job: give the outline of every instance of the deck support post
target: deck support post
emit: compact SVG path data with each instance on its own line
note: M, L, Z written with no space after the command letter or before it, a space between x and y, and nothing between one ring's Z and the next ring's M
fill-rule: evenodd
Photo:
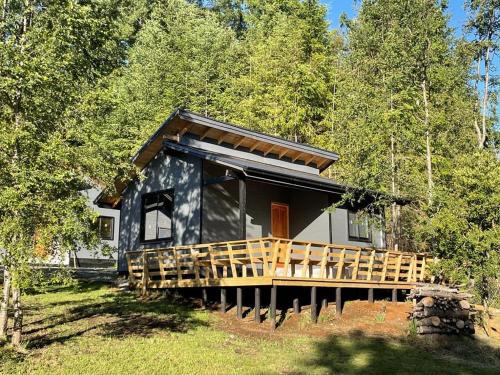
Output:
M300 315L300 305L299 300L300 299L296 298L293 300L293 304L294 314L298 315L299 313Z
M245 240L246 238L246 207L247 201L246 182L245 178L241 177L238 181L239 181L239 231L240 239Z
M322 300L322 304L321 305L322 309L326 309L328 306L328 302L327 298L323 298Z
M311 322L313 323L317 323L317 288L318 287L314 286L312 287L311 288Z
M261 288L257 287L255 289L255 322L257 323L261 323L261 317L260 313L261 305L260 293L260 289Z
M275 330L276 326L276 311L277 291L277 286L273 285L271 288L270 308L271 330Z
M201 292L202 294L202 307L206 309L208 305L208 297L207 290L206 288L202 288Z
M397 302L397 289L395 288L393 289L392 290L392 302Z
M226 311L226 304L227 298L226 300L227 295L226 294L227 290L225 288L221 288L220 291L220 311L223 313L227 312Z
M237 317L238 319L242 319L242 289L243 288L239 287L236 289L237 295Z
M336 289L336 315L340 316L341 314L342 316L342 288L338 287Z
M368 301L369 303L373 303L374 301L374 290L373 288L369 288L368 291Z

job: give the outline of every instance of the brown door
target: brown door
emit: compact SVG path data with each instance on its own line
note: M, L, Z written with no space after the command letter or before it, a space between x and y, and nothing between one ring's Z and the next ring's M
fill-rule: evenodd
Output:
M285 238L289 238L289 207L287 204L277 203L271 203L271 231L273 237Z

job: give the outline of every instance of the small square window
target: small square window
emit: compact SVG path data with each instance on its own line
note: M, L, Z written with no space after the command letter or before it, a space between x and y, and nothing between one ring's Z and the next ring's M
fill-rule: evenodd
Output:
M113 240L114 238L114 217L100 216L98 219L98 225L99 235L102 240Z

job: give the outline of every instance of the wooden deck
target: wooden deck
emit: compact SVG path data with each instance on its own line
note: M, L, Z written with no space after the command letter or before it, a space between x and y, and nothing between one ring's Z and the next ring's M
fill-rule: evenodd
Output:
M173 247L160 249L126 252L130 283L145 289L198 287L289 286L303 286L361 288L410 289L415 283L429 281L428 265L433 262L432 258L425 254L378 250L370 248L300 241L270 237L256 239Z

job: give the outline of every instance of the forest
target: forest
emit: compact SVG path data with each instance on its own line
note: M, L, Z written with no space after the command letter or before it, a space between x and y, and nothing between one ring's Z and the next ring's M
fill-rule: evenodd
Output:
M22 292L48 281L33 266L32 259L50 250L51 255L65 253L77 243L98 244L93 224L96 218L79 192L90 186L113 186L114 178L131 173L130 157L175 108L184 108L224 121L338 152L341 158L324 173L328 177L351 186L371 189L410 201L403 207L380 201L385 210L389 248L431 253L441 260L432 272L472 291L476 301L486 307L500 304L500 130L497 113L499 80L493 61L498 58L500 27L500 0L464 0L467 18L458 33L450 25L446 0L361 0L356 18L342 16L339 29L329 27L325 6L318 0L215 0L211 1L101 0L4 0L0 24L0 261L4 268L4 294L0 316L0 336L6 336L6 318L10 287L14 312L13 344L21 342L23 308L21 302ZM54 277L65 279L64 271Z

